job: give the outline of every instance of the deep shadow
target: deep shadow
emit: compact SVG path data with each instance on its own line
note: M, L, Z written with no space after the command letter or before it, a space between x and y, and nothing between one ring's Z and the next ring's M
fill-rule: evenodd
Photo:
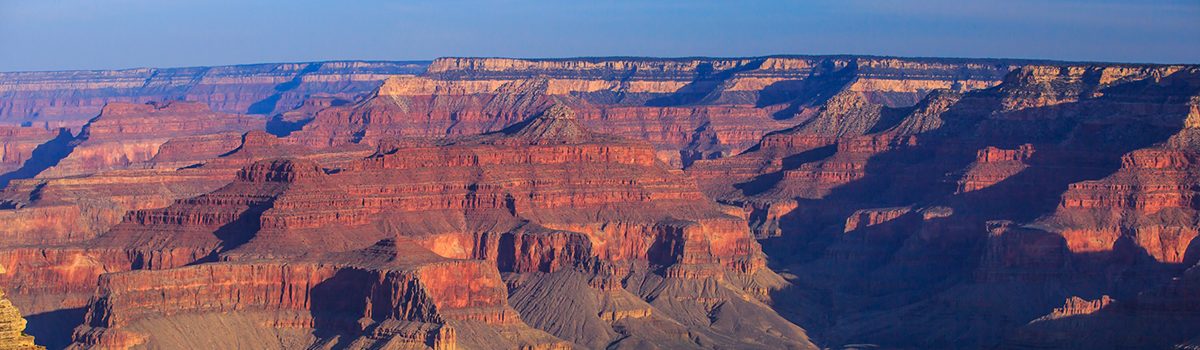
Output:
M277 137L285 137L289 135L293 132L301 130L306 125L311 122L314 118L308 118L292 121L283 120L280 115L276 115L276 116L268 120L265 126L265 131Z
M64 309L32 315L26 316L27 324L26 333L34 337L36 344L44 346L50 350L65 349L72 342L71 338L74 327L83 324L86 308L81 306L80 308Z
M250 105L247 109L246 114L269 114L275 111L278 102L282 97L283 93L287 92L296 88L303 82L303 77L308 74L315 72L320 69L323 63L310 63L307 65L290 80L274 87L275 93L265 98Z
M815 199L796 198L799 207L778 221L786 235L763 242L773 268L798 274L792 288L775 293L775 300L806 300L815 295L828 297L828 305L790 305L780 311L806 329L825 347L854 343L877 343L887 347L984 348L996 345L1003 335L989 332L1010 329L1049 312L1067 296L1115 295L1126 299L1149 286L1163 283L1183 270L1184 265L1160 263L1125 237L1109 252L1089 254L1062 253L1073 268L1046 280L1004 282L976 277L988 243L987 221L1003 219L1026 223L1052 214L1069 184L1108 177L1118 170L1124 153L1158 144L1182 129L1187 110L1176 108L1197 92L1198 86L1180 85L1179 81L1197 79L1185 71L1163 79L1162 85L1139 80L1104 89L1102 96L1074 102L1007 112L1012 118L988 116L999 104L1001 87L971 92L943 115L944 124L938 129L917 136L922 142L871 156L865 166L864 177L833 189L828 195ZM975 159L976 151L988 145L1012 150L1023 144L1033 144L1038 151L1027 161L1028 167L990 187L960 194L954 181ZM917 323L944 322L962 328L947 317L955 314L1004 318L999 330L917 328L928 334L903 334L902 327L876 332L864 331L853 317L867 315L906 317L916 315L904 308L936 307L951 307L929 313L929 319L912 320ZM924 220L898 219L886 238L873 244L852 244L866 233L843 233L841 227L855 210L899 206L919 208L944 207L947 215ZM930 303L936 296L969 293L978 286L988 297L1023 296L1034 297L1014 312L999 303L996 309L979 308L963 309ZM769 177L744 184L747 194L764 193L771 184ZM847 264L846 258L866 260L858 264ZM824 315L834 315L834 319L822 321Z
M362 335L364 328L358 323L364 316L365 309L375 317L382 316L372 310L368 310L368 299L372 292L372 281L378 279L370 271L349 268L339 270L333 277L319 283L313 287L310 293L311 298L310 309L314 324L313 334L321 341L328 341L337 336L339 343L333 345L332 349L343 349L349 346L348 341ZM386 305L379 305L375 308L386 307Z
M221 241L221 245L204 257L192 262L186 265L193 265L218 261L222 253L230 251L250 241L257 233L261 227L261 217L264 212L272 207L274 200L271 200L264 203L257 203L252 205L247 209L239 214L237 218L233 221L223 225L212 233ZM134 269L138 269L142 268L139 262Z
M43 171L58 164L63 159L73 150L72 142L74 138L71 134L68 129L59 129L58 135L54 138L38 146L32 153L30 158L18 169L11 172L0 175L0 188L6 187L10 181L18 179L25 179L32 178Z
M827 145L786 157L782 159L782 169L774 172L757 176L753 179L747 182L735 184L734 187L742 191L744 195L749 196L760 194L773 188L783 177L786 171L798 169L801 165L818 161L825 159L836 153L837 145Z
M701 102L717 91L720 86L739 72L749 71L758 69L764 63L765 58L754 60L744 65L717 72L711 63L703 63L698 66L695 78L690 82L670 95L651 99L646 102L644 106L655 107L665 107L691 105Z
M814 68L806 79L799 81L780 81L767 86L759 94L759 99L756 106L760 108L781 103L789 103L786 107L774 113L772 117L777 120L784 120L793 118L802 108L824 105L827 100L835 95L855 79L858 73L858 66L856 61L852 60L844 67L839 68L833 60L825 59L821 64Z

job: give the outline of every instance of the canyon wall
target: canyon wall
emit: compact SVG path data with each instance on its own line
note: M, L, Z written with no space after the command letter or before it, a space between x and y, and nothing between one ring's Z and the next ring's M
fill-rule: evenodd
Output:
M1090 307L1075 299L1114 298L1117 302L1101 315L1196 320L1200 315L1183 306L1176 313L1142 306L1149 290L1169 289L1171 305L1189 305L1197 293L1176 279L1197 262L1197 182L1196 103L1200 90L1200 68L1188 66L1074 65L1034 65L1017 68L995 87L966 92L938 91L909 109L877 104L851 90L830 98L809 123L767 135L749 152L729 158L700 161L688 169L711 197L745 209L756 236L769 242L767 254L805 286L785 295L798 299L810 295L830 295L833 300L804 304L803 308L833 307L809 316L825 320L808 324L819 337L834 343L864 342L903 347L963 348L986 347L1087 348L1062 331L1084 339L1115 331L1120 342L1168 347L1187 343L1197 328L1184 326L1156 332L1136 321L1119 330L1097 326L1072 328L1067 322L1026 322L1040 317L1089 318L1063 314ZM888 319L910 320L881 331L877 327ZM1164 335L1151 341L1138 335L1150 333Z
M112 102L142 103L146 102L183 101L200 102L219 112L273 115L293 108L309 95L324 94L349 98L372 90L386 77L399 74L416 74L424 70L426 62L332 61L324 62L176 68L142 68L118 70L36 72L0 72L0 123L12 125L26 123L44 127L77 127L98 113L105 104Z
M438 137L495 131L520 121L551 103L565 103L579 112L582 123L598 131L651 142L666 162L680 168L698 160L733 155L755 144L765 133L804 123L825 100L841 91L855 91L871 102L894 107L912 106L929 92L940 89L963 91L994 86L1009 70L1025 61L995 60L916 59L843 56L774 56L736 59L688 58L675 59L615 58L548 59L448 58L436 59L422 76L390 78L369 100L321 111L296 136L297 142L316 147L352 143L371 143L387 137Z
M1196 263L1200 263L1200 66L1089 64L1004 60L822 56L775 56L752 58L600 58L552 59L444 58L429 63L343 62L110 72L0 73L5 118L31 126L0 126L0 266L0 285L29 321L27 332L50 348L231 347L260 348L812 348L866 345L890 348L1093 348L1106 346L1192 347L1200 320Z

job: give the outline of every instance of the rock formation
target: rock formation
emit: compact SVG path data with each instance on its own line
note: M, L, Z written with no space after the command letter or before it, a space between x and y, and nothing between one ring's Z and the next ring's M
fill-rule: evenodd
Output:
M374 153L355 161L339 161L324 153L312 159L276 158L245 164L228 186L157 209L135 209L101 235L47 250L9 249L18 291L57 296L62 300L79 300L90 279L100 278L100 288L87 304L86 327L75 330L76 346L128 347L146 343L167 344L214 341L204 333L181 333L167 316L204 317L235 310L238 318L259 326L238 330L250 340L264 334L296 344L314 343L358 347L409 342L435 347L464 343L475 349L503 338L511 346L561 346L572 343L594 346L618 342L665 346L812 347L801 329L773 312L766 304L768 291L782 287L782 280L768 269L743 220L705 198L683 174L659 162L651 145L588 131L567 107L552 106L535 117L494 133L431 141L383 141ZM265 144L286 148L295 146L271 142L272 136L247 133L240 148L196 167L173 169L167 178L224 169L241 155ZM395 295L425 294L434 300L420 301L367 293L364 306L330 304L345 286L395 278L398 284L377 287ZM422 272L435 267L464 265L480 273L470 285L492 286L491 299L455 292L446 276L472 276L463 272ZM228 294L272 295L280 280L312 290L285 289L300 304L282 304L274 297L216 308L203 305L225 305ZM220 276L234 289L201 296L173 282ZM570 294L527 295L564 278L584 282ZM565 314L554 304L588 302L596 298L607 302ZM138 296L145 287L182 298L165 300ZM69 270L38 271L35 266L60 266L84 259ZM217 346L261 346L255 343L205 343ZM363 254L392 256L382 261L355 256ZM418 283L427 291L393 289ZM487 301L493 303L461 310L459 305ZM278 271L284 275L258 275L255 271ZM717 313L696 318L697 309ZM565 318L544 318L549 311ZM312 277L299 281L293 274Z
M1194 347L1200 344L1200 273L1200 67L1186 66L838 56L776 56L753 58L437 59L420 75L387 76L405 66L386 62L242 66L207 71L167 70L133 85L135 73L0 73L0 94L13 97L1 114L36 126L0 128L4 189L0 194L0 284L30 320L27 331L49 348L651 348L799 348L875 346L886 348L999 348ZM52 127L90 109L97 114L76 133Z
M99 71L23 72L0 73L0 122L7 124L30 122L52 126L78 127L98 113L104 105L114 102L136 103L174 101L194 101L204 103L217 112L272 115L292 109L310 94L323 93L348 98L371 91L386 77L398 74L414 74L422 71L428 62L388 62L334 61L322 62L179 68L145 68Z
M832 319L808 324L808 329L835 343L854 341L902 347L986 347L1004 343L1005 333L1040 315L1048 314L1070 296L1108 294L1119 300L1166 281L1193 263L1197 222L1194 127L1189 124L1200 87L1200 69L1188 66L1034 66L1014 70L997 86L965 93L937 92L910 108L893 108L872 103L847 90L831 98L809 122L767 136L749 152L732 158L701 161L689 169L709 194L722 202L745 207L757 237L769 239L780 251L767 253L791 265L786 271L799 275L794 283L813 287L793 292L792 298L815 294L832 295ZM921 326L891 326L887 332L876 328L885 319L906 319ZM1069 302L1059 314L1073 312L1081 302ZM1185 341L1178 332L1161 341ZM965 323L959 317L970 314L981 319Z
M54 166L38 174L41 178L55 178L89 174L105 170L122 169L154 160L169 164L181 162L186 166L188 160L198 161L214 157L232 150L243 132L263 128L264 120L254 117L211 112L204 104L188 102L138 104L114 103L105 106L99 115L88 122L77 137L70 144L71 152Z
M4 292L0 289L0 349L11 350L29 350L44 349L44 347L37 346L34 342L34 338L24 333L27 321L22 317L20 312L5 296Z
M16 127L0 126L0 139L2 143L0 147L0 174L7 174L20 168L33 156L33 152L41 145L53 139L59 132L36 127ZM69 130L67 136L70 137Z
M566 103L578 112L582 123L597 131L652 142L662 159L677 167L689 165L694 160L732 155L754 144L763 134L800 123L827 99L840 91L852 92L872 102L890 106L911 106L929 92L940 88L962 91L995 85L1015 61L978 61L892 59L863 57L809 57L805 56L738 59L694 59L660 60L583 59L541 60L450 58L437 59L422 76L391 78L367 101L319 112L310 124L296 134L297 142L316 147L352 143L373 143L389 137L435 137L496 131L527 118L551 103Z

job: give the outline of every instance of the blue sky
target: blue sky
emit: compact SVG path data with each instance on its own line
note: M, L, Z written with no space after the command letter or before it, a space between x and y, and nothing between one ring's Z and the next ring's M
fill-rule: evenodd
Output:
M161 67L346 59L402 60L455 56L565 57L582 56L749 56L775 54L865 54L911 56L996 57L1127 62L1200 63L1200 0L1135 1L1131 0L939 0L921 1L877 0L749 1L483 1L472 0L410 1L106 0L0 0L0 71Z

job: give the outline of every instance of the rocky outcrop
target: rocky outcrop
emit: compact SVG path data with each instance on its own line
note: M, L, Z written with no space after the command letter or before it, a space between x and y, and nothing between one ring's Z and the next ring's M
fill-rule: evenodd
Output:
M5 294L0 289L0 349L13 350L27 350L46 349L43 347L39 346L34 343L34 338L24 333L26 322L19 311L10 301L5 298Z
M32 121L70 127L78 127L101 111L104 105L115 102L135 103L174 101L197 101L216 111L226 113L275 115L298 106L307 95L321 93L346 98L369 92L388 76L420 73L427 62L389 62L333 61L324 62L178 68L145 68L99 71L24 72L0 73L0 121L15 123Z

